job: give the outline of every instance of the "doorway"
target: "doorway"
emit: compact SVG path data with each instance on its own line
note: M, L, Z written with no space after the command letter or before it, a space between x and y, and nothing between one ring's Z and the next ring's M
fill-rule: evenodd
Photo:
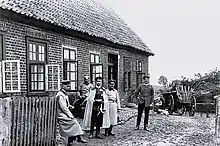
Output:
M113 80L117 81L115 83L115 89L118 89L118 55L112 54L109 53L108 56L108 82L109 80Z

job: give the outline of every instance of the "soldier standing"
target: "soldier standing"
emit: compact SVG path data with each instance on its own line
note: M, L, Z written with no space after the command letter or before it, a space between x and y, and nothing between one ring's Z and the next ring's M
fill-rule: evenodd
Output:
M96 127L96 133L95 138L103 139L101 138L99 134L100 134L100 128L109 128L110 124L109 114L109 110L108 99L106 95L106 91L104 87L102 85L102 78L100 77L96 77L95 82L95 87L93 87L89 93L87 100L85 111L83 122L84 131L90 129L90 134L89 139L93 138L93 133L95 125Z
M109 105L109 111L110 123L110 127L107 129L105 129L105 136L110 135L114 136L114 133L112 131L113 126L117 125L118 110L119 111L121 109L119 96L118 91L114 88L115 86L115 80L110 80L109 83L109 87L106 91L107 97L108 97Z
M148 75L144 75L143 78L144 82L138 86L135 92L135 97L138 98L138 113L137 122L135 130L138 130L140 125L142 114L144 109L145 112L144 125L144 130L149 131L148 124L149 114L150 108L153 104L154 96L154 91L152 86L150 85L149 84L149 80L150 76Z

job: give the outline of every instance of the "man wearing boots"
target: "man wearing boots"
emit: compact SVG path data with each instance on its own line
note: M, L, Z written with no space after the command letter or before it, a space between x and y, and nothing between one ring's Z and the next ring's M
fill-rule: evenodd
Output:
M92 88L87 99L87 100L84 117L83 122L83 126L84 130L86 130L90 129L90 134L89 139L93 138L94 127L96 127L96 133L95 138L97 138L101 139L103 138L99 135L100 133L100 128L109 128L110 124L109 115L109 109L108 100L106 95L106 91L104 87L102 85L102 78L100 77L96 77L95 82L95 87Z
M117 125L117 120L118 114L117 114L121 107L120 106L120 101L118 91L114 88L115 86L115 80L110 80L109 83L109 87L106 91L107 97L108 97L109 105L109 110L110 124L110 128L106 129L105 130L105 134L106 136L110 135L114 136L114 133L112 131L113 126Z
M140 125L142 115L143 111L144 109L145 111L144 126L144 130L149 131L148 124L149 114L150 108L153 104L154 96L154 91L152 86L150 85L149 84L149 75L144 75L143 78L144 82L138 86L135 92L135 97L139 98L138 99L138 113L137 122L135 130L138 130Z
M58 114L58 118L59 128L61 136L66 137L68 137L68 146L71 146L71 143L75 140L77 139L77 141L82 143L86 143L86 142L81 136L83 133L81 127L78 122L74 117L70 111L69 108L75 108L69 104L69 101L67 91L71 90L70 89L70 81L65 80L65 81L60 82L62 83L62 87L56 96L58 100L59 105Z

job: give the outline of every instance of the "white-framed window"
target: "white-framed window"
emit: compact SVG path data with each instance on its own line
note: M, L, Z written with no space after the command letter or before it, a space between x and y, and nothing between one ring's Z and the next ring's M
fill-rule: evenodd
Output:
M57 64L47 64L46 67L45 71L46 73L46 90L49 91L56 91L60 89L60 74L59 65Z
M103 72L103 66L100 62L100 54L92 53L90 53L90 70L91 82L93 83L95 82L95 78L98 77L102 77L103 75L102 76Z
M5 93L16 92L20 92L20 62L19 60L3 60L2 63L2 72L3 92Z
M71 91L75 91L78 90L78 69L77 52L77 48L71 47L69 47L63 46L63 79L66 80L70 80L71 87Z

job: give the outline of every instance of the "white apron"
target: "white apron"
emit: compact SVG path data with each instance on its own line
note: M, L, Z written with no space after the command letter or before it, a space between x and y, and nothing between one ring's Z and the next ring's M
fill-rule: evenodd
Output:
M118 91L115 89L110 91L108 88L106 91L107 98L108 96L109 104L109 113L110 121L110 125L115 126L113 125L117 125L118 109L122 108L120 106L120 101Z

